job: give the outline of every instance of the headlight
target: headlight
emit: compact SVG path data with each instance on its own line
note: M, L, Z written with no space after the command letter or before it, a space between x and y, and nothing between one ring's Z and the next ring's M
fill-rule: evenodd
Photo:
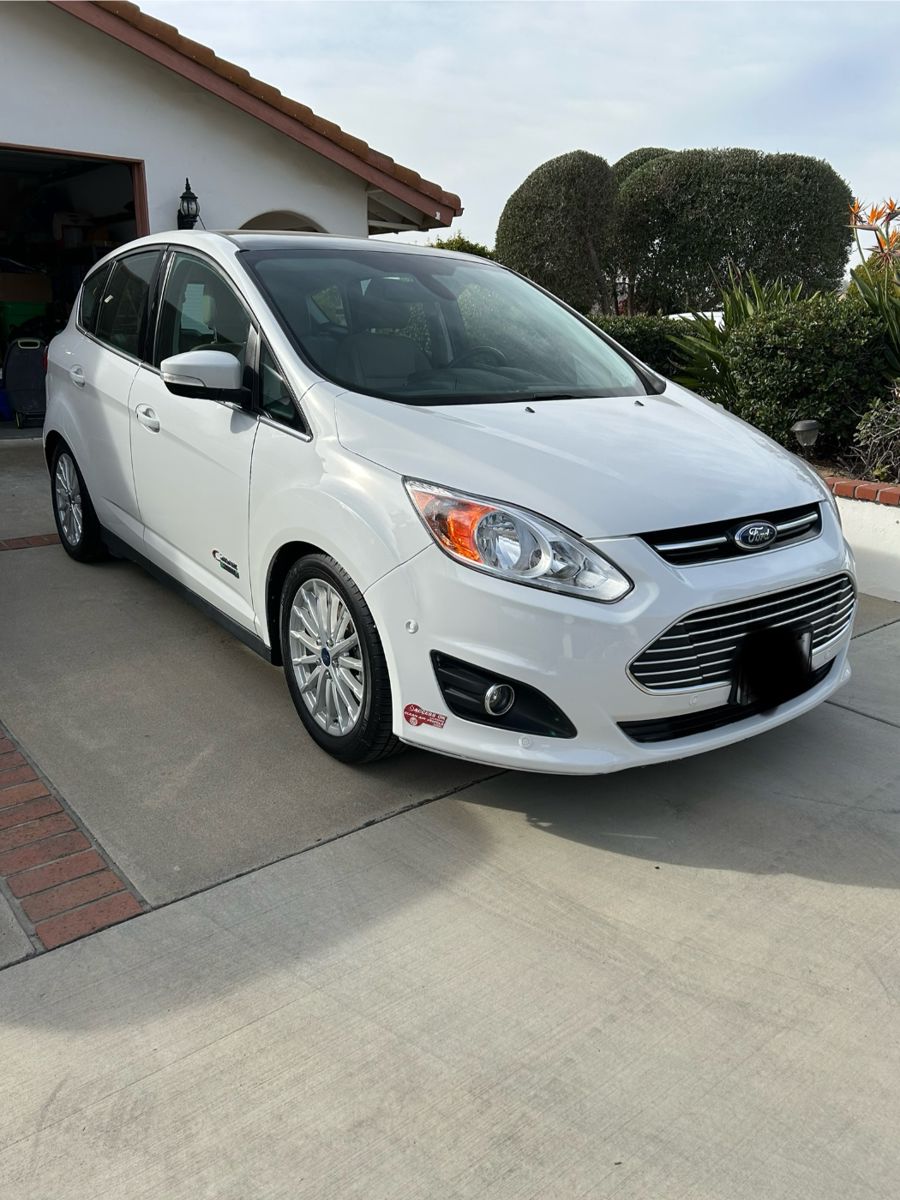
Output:
M608 603L618 601L632 589L633 583L608 560L573 534L551 522L515 507L473 497L420 481L404 480L406 489L424 524L440 547L452 557L466 565L505 579L566 594Z

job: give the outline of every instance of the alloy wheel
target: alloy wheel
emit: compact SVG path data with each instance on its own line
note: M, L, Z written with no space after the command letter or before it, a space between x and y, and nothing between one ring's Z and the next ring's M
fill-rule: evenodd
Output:
M68 453L61 453L57 461L54 484L57 510L63 534L70 546L76 547L81 540L83 528L83 510L81 490L77 471L73 460Z
M358 723L365 699L366 669L359 638L349 609L338 591L322 577L304 580L294 596L289 619L291 662L304 704L317 723L331 736L346 736Z

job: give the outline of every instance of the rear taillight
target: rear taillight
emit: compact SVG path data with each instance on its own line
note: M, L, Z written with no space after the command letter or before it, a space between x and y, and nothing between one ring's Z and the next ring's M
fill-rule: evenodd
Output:
M48 358L49 348L45 347L43 352L42 359L42 365L44 374L46 374L48 369Z

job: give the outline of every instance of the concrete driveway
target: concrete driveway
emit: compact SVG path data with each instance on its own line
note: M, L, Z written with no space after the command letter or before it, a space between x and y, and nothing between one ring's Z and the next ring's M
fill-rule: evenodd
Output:
M575 780L496 773L411 754L374 771L349 771L320 756L298 731L280 675L132 567L79 568L50 546L0 555L4 621L0 659L0 715L156 912L0 971L0 1175L5 1200L112 1196L239 1200L256 1197L615 1200L856 1200L897 1195L900 1174L900 606L865 601L853 653L854 679L828 705L770 734L697 759L603 778Z

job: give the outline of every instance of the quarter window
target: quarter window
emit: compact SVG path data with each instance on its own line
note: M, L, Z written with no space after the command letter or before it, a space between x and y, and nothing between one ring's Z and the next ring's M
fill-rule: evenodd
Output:
M196 349L214 349L233 354L244 367L251 324L248 312L231 287L215 269L191 255L176 252L166 285L161 309L155 361L157 366L164 358Z
M271 419L294 429L306 432L305 425L293 401L290 391L277 363L265 343L260 344L259 359L259 403L261 411Z
M115 348L135 357L140 357L146 327L149 292L160 256L160 251L154 250L130 255L115 262L96 314L95 330L97 338Z
M109 275L110 265L108 263L88 277L84 282L81 295L78 318L79 325L88 332L93 333L100 302L104 293L104 288Z

